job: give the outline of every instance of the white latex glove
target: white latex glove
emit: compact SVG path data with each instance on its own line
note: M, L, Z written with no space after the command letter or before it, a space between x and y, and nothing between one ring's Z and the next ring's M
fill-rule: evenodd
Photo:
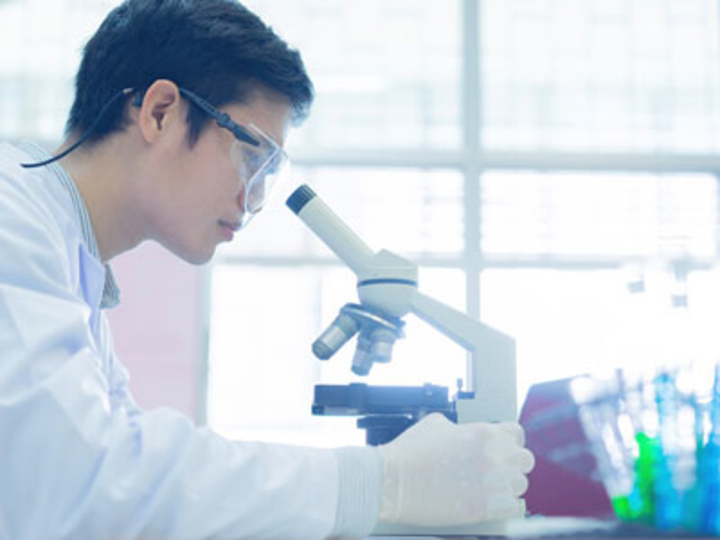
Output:
M465 525L491 519L502 519L522 516L524 505L519 498L529 486L525 475L534 467L534 456L524 446L524 433L520 425L515 422L455 424L440 414L436 413L426 417L390 443L379 447L383 463L383 479L379 520L388 523L400 523L427 526Z

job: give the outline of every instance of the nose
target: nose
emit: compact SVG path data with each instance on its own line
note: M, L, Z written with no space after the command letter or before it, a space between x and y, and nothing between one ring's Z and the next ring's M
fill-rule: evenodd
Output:
M252 188L248 196L248 188L243 185L240 190L236 198L237 205L243 214L257 214L262 210L264 203L263 197L258 198L257 194Z
M251 181L249 187L245 182L242 186L237 196L237 203L241 210L254 214L260 211L264 205L265 197L265 183L264 178L254 177Z
M247 208L246 203L246 187L243 181L241 184L239 192L236 198L237 205L241 211L245 212Z

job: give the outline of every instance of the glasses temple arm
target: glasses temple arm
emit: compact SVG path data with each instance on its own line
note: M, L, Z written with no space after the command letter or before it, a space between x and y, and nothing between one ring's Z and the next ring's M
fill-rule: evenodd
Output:
M244 128L232 120L230 116L226 113L221 112L209 103L199 96L188 90L181 88L179 90L181 94L209 115L216 121L217 125L232 132L236 139L247 143L253 146L260 146L260 142L254 137Z

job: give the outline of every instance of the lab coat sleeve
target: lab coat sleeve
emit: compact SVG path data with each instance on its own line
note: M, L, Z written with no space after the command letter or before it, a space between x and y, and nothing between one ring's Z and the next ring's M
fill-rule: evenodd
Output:
M339 490L334 526L330 538L361 538L370 535L376 526L379 510L382 473L382 463L377 449L369 447L348 447L337 449L335 453L338 462ZM112 354L110 382L112 395L132 415L141 414L140 408L135 403L127 387L129 378L126 370ZM103 331L108 332L107 322L103 320ZM108 335L106 342L111 343L111 336Z
M338 508L339 467L336 451L254 443L233 443L194 425L181 414L166 409L128 414L124 407L114 407L109 400L109 382L88 326L90 308L68 286L67 244L52 224L52 218L32 201L8 196L0 190L0 534L11 539L96 538L323 538L331 533Z

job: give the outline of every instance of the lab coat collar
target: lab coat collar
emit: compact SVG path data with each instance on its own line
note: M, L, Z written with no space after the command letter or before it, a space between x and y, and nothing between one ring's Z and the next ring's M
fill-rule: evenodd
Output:
M85 203L74 181L58 162L53 162L46 167L55 175L70 197L77 215L79 225L85 245L90 255L96 259L98 263L102 265L96 239ZM101 309L111 309L120 304L120 291L110 265L104 265L104 282L100 304ZM30 141L21 141L16 146L36 160L41 161L53 157L44 148Z

